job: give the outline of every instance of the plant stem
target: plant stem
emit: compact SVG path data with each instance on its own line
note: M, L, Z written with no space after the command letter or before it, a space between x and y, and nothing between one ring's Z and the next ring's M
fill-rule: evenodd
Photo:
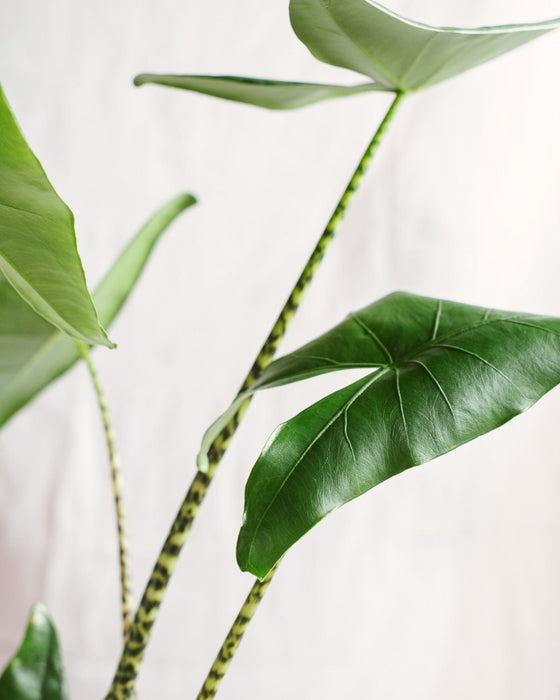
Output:
M131 621L131 590L129 570L129 560L124 511L122 500L122 479L119 456L116 447L114 431L104 392L101 385L98 374L92 362L88 347L82 343L77 343L81 354L89 371L95 391L104 429L110 465L117 527L120 569L122 628L124 641L126 641Z
M272 329L267 339L261 349L239 393L248 390L255 382L266 367L272 360L280 342L284 336L319 266L330 243L336 234L340 224L353 197L361 182L389 124L399 104L404 97L404 93L397 93L388 110L365 151L333 213Z
M273 577L278 565L277 563L262 581L256 579L236 618L227 635L198 695L196 700L207 700L215 697L221 682L238 648L247 628L261 601Z
M250 402L248 398L214 441L208 451L209 465L206 473L197 472L181 506L161 551L145 590L127 638L111 688L105 700L125 700L131 696L149 637L167 586L195 517L222 458ZM271 361L317 270L329 244L335 236L343 217L404 94L398 92L362 157L313 251L239 391L240 394L250 388L264 369Z

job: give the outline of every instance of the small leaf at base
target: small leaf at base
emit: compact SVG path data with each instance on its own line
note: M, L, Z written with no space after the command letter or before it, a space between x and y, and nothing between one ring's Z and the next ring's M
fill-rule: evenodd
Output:
M0 700L69 700L69 692L62 663L56 629L50 613L44 605L38 603L33 607L24 639L20 647L5 669L0 677Z

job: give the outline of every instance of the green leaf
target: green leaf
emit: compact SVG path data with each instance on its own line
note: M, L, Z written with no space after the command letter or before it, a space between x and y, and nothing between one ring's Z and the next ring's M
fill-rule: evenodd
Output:
M433 27L403 18L371 0L290 0L290 16L293 30L315 57L324 62L352 70L367 76L388 89L404 92L416 91L447 79L488 61L554 29L560 25L560 18L541 23L486 27L474 29L445 28Z
M39 603L33 607L24 639L20 647L5 669L0 679L0 700L68 700L69 692L63 669L55 625L49 612L45 606Z
M84 342L114 347L101 326L92 300L88 291L76 244L73 214L55 192L39 162L25 141L0 85L0 132L3 136L0 151L0 271L28 304L40 315L71 337Z
M133 79L136 86L149 83L189 90L216 97L276 110L294 109L324 100L378 90L384 91L388 88L371 83L351 86L290 82L230 76L176 75L142 74Z
M68 369L80 358L76 343L37 315L0 275L0 426L51 382ZM118 313L137 281L156 242L172 221L183 211L197 201L192 195L182 194L169 201L148 221L122 253L99 285L93 296L103 325L109 326Z
M424 463L498 427L525 410L560 381L560 319L513 312L504 312L397 292L352 315L318 339L269 365L256 388L276 386L345 368L379 368L367 376L327 396L277 428L256 463L246 485L244 520L236 547L239 567L263 578L285 551L327 514L403 470Z

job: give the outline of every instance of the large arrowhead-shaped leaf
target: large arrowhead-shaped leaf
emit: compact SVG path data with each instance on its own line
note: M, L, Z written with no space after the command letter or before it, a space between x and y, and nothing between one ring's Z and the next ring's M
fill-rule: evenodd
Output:
M249 104L275 110L294 109L324 100L378 90L386 91L386 87L372 83L350 86L279 81L232 76L174 75L142 74L133 79L136 85L151 83L193 91L225 99Z
M559 26L560 19L534 24L499 26L470 29L433 27L403 18L371 0L290 0L290 17L294 31L315 57L324 62L356 71L371 78L388 89L405 92L415 91L445 80L507 52Z
M39 162L27 144L11 111L0 86L0 133L2 137L0 145L0 271L28 304L41 316L70 336L90 344L113 346L99 322L93 302L89 294L77 249L72 212L55 192Z
M355 314L313 342L269 365L256 388L270 387L345 368L372 367L378 370L326 397L280 426L270 438L247 481L244 520L238 542L237 554L239 566L263 578L288 548L330 512L405 469L424 463L499 426L525 410L560 381L560 319L493 310L395 292Z
M0 425L4 424L8 419L46 386L75 363L80 357L76 343L36 314L0 275ZM102 323L108 327L119 311L134 287L156 242L174 218L197 200L190 195L184 193L164 205L142 228L123 252L99 285L94 294L94 298Z
M69 692L63 669L55 625L47 608L41 604L36 604L32 610L24 639L18 651L8 664L0 678L0 700L68 700Z

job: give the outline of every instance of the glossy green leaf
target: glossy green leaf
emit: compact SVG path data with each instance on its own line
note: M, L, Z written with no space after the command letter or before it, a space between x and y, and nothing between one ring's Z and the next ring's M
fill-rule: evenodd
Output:
M33 311L0 275L0 388L0 425L4 424L11 416L51 382L68 369L80 358L76 343L33 312ZM109 326L123 305L136 283L156 242L172 221L183 211L195 203L195 198L187 193L176 197L166 204L149 220L128 245L99 285L93 296L103 325Z
M290 17L294 31L315 57L324 62L356 71L371 78L388 89L405 92L416 91L447 79L488 61L554 29L560 25L560 18L541 23L487 27L472 29L446 28L433 27L403 18L372 0L290 0Z
M92 344L99 344L113 347L101 325L87 287L76 244L73 214L55 192L40 164L23 137L0 86L0 131L2 138L0 149L0 271L26 302L39 314L55 326L73 338Z
M560 381L560 319L513 312L504 312L396 292L353 315L318 339L269 365L256 388L276 386L345 368L379 368L363 378L327 396L277 428L265 446L247 482L244 520L238 542L237 554L240 567L263 578L285 551L327 514L403 470L424 463L499 426L525 410Z
M383 86L370 83L351 86L290 82L230 76L176 75L142 74L133 79L136 85L151 83L193 91L212 96L276 110L294 109L324 100L378 90L388 90Z
M36 604L32 610L24 639L20 647L5 669L0 679L0 700L68 700L69 692L62 663L55 625L47 608L41 604Z

